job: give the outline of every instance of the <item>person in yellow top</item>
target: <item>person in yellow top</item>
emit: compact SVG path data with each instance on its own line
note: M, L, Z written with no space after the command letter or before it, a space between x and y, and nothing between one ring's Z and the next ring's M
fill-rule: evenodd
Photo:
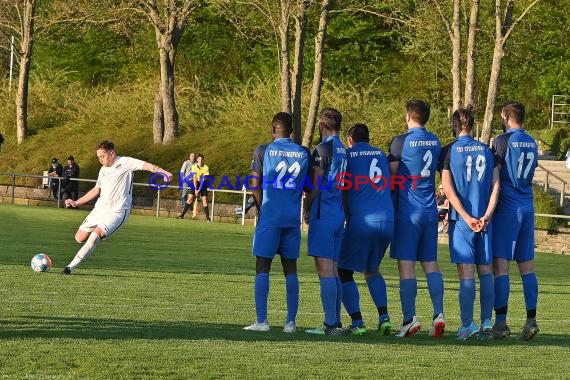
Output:
M211 222L209 210L207 202L208 186L208 180L204 177L209 175L209 167L204 164L205 159L203 154L199 154L197 157L197 163L192 166L191 172L194 173L193 178L195 192L193 196L189 196L184 208L182 214L176 217L178 219L183 219L185 214L193 203L196 198L201 197L205 215L208 222ZM196 216L196 206L193 211L193 220Z

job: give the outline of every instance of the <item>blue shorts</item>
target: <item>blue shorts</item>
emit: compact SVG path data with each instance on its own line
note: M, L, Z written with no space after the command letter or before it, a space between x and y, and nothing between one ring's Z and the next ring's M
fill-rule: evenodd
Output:
M425 262L430 262L437 261L438 217L438 213L416 213L408 215L397 215L394 227L394 237L390 249L390 257L400 260L405 260Z
M501 258L521 262L529 261L534 259L534 246L535 242L534 233L535 222L534 213L530 212L519 212L517 213L495 213L493 217L493 234L494 238L492 243L493 257Z
M382 221L359 222L355 223L351 221L345 229L341 247L340 256L337 267L362 273L363 271L372 272L376 272L393 237L394 223Z
M301 235L300 227L273 227L259 226L259 224L256 228L253 239L253 255L257 257L262 257L272 259L274 258L275 254L280 254L282 258L294 260L299 258Z
M311 219L310 222L308 232L308 252L309 256L326 258L334 261L338 261L340 253L341 244L344 230L344 220L335 220Z
M488 225L487 231L475 232L462 220L457 221L449 221L449 227L448 231L449 237L449 245L451 262L457 264L466 264L489 265L492 263L492 224Z

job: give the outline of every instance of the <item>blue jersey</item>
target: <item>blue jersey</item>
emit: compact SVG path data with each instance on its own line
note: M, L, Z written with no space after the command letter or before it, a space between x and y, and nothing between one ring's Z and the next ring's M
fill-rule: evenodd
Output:
M509 129L507 132L496 137L493 142L492 148L497 164L500 168L500 184L501 188L496 212L500 213L515 212L519 211L526 212L534 212L532 181L538 158L537 142L522 129Z
M309 165L310 153L307 149L294 143L290 138L278 138L269 144L261 145L255 150L251 169L262 175L260 182L262 189L262 202L258 225L272 227L296 227L300 225L300 207L303 188Z
M338 134L327 138L315 148L312 158L312 166L319 167L324 171L323 177L318 180L319 193L313 201L310 214L310 219L344 219L344 212L342 204L342 191L339 182L341 175L346 169L346 150L340 140Z
M427 131L425 127L411 128L407 133L395 137L390 144L388 160L392 162L399 162L397 174L399 178L392 178L392 187L396 190L394 202L396 213L400 215L408 215L414 213L430 213L437 214L437 208L435 200L435 174L441 150L441 143L435 135ZM395 183L404 179L403 188Z
M350 176L346 178L350 181L351 186L347 191L348 214L352 220L381 221L393 222L394 218L393 205L391 198L389 181L390 173L387 158L381 150L372 146L364 142L359 142L347 150L347 172Z
M486 212L492 188L493 173L494 165L494 158L489 148L484 144L476 140L471 136L461 136L452 143L446 151L443 168L445 170L450 170L455 191L462 205L469 214L477 219L483 216ZM460 218L457 212L450 207L449 220L459 220Z

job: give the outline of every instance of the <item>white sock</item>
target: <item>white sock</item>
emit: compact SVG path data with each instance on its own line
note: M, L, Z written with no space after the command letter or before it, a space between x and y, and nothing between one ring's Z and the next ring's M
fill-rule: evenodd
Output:
M96 247L101 240L98 234L92 232L89 236L87 240L77 253L74 258L68 266L72 270L76 268L81 262L92 255Z

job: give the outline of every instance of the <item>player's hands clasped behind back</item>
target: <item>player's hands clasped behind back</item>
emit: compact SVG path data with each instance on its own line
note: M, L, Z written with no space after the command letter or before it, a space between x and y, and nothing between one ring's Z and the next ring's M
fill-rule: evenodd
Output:
M475 232L485 231L486 230L490 220L490 217L489 217L485 215L479 219L469 216L469 217L466 221L470 228Z

